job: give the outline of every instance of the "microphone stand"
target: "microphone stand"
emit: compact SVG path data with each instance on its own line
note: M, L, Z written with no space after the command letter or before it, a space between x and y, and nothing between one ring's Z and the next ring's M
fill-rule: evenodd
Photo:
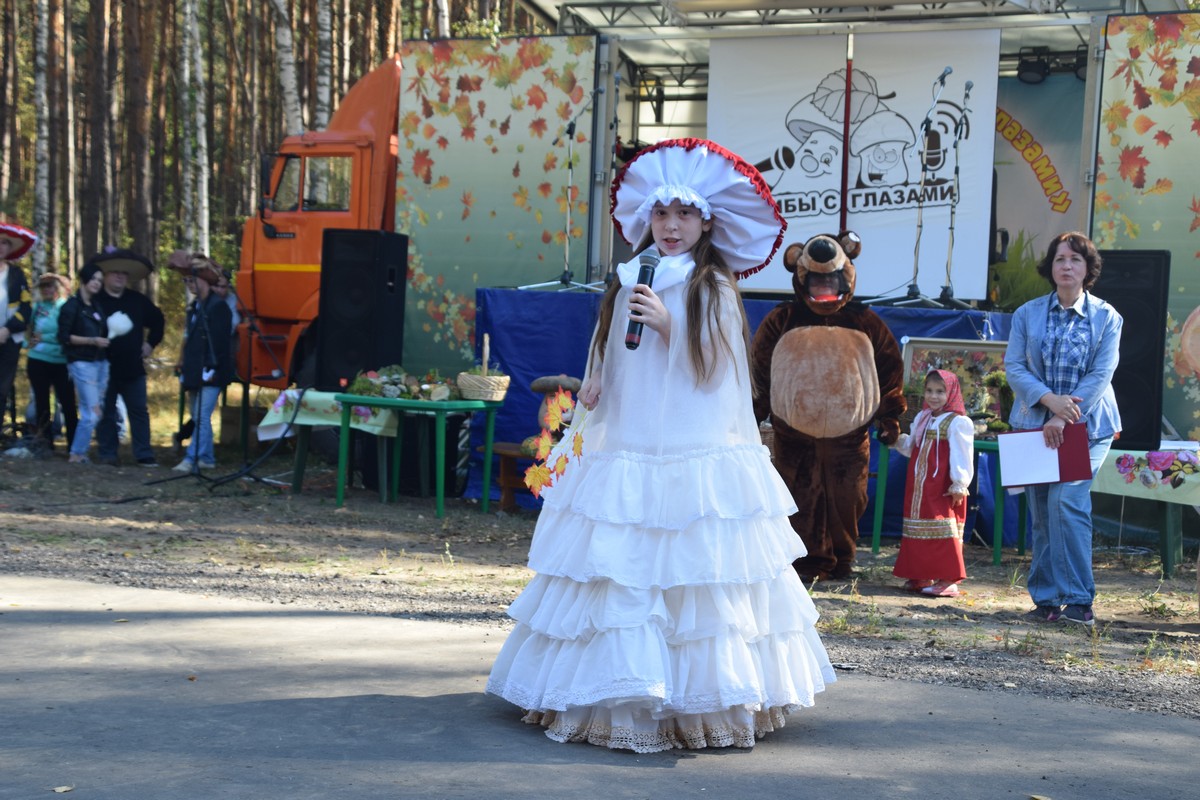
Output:
M613 116L608 128L612 133L612 143L609 155L609 172L610 180L616 174L617 164L617 145L619 138L619 106L621 99L620 83L621 75L619 69L614 74ZM601 281L591 285L601 291L606 290L612 283L616 276L615 266L617 262L613 254L615 239L615 226L608 225L608 251L609 263Z
M291 420L287 424L284 431L258 459L251 461L249 454L249 394L250 380L254 375L253 363L254 353L254 346L248 346L247 376L240 376L243 391L241 407L242 411L240 437L242 448L242 467L234 472L217 478L209 478L211 491L223 484L247 477L257 482L272 486L286 485L274 480L260 477L254 474L254 470L271 456L288 434L298 413L305 389L301 389L301 394ZM285 374L282 365L256 321L255 315L244 304L231 283L228 290L233 297L242 319L246 321L247 331L257 336L266 346L266 350L275 365L275 371L280 375Z
M942 303L921 295L918 281L919 267L919 255L923 226L924 191L930 171L929 135L932 127L932 118L945 86L945 79L951 71L948 67L934 83L932 103L920 126L921 150L920 160L922 168L918 191L916 234L914 249L914 262L911 282L904 297L898 298L869 299L862 302L866 304L943 308Z
M948 307L962 309L969 309L970 305L954 297L951 270L953 252L955 241L955 228L956 210L960 197L960 170L959 147L965 132L970 91L973 87L973 82L967 81L965 86L962 113L956 121L954 129L955 136L953 146L954 164L949 223L949 237L946 266L946 281L937 300Z
M585 103L579 109L566 126L565 133L567 144L567 168L568 172L565 202L566 211L564 245L564 270L558 280L522 286L518 289L537 289L560 285L559 291L566 291L574 289L583 289L591 291L599 291L595 286L574 281L569 259L571 231L571 214L574 166L573 161L573 146L576 130L576 123L583 114L590 109L596 95L604 91L603 86L593 89ZM553 147L563 136L559 136L552 143Z

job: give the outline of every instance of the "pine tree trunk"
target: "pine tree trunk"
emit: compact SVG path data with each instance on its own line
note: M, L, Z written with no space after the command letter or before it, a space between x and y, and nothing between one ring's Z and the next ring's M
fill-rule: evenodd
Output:
M20 160L16 157L18 139L17 132L18 115L15 100L19 95L16 88L19 84L19 66L16 43L20 16L16 0L4 0L5 12L3 30L0 34L3 44L2 66L0 66L0 206L10 208Z
M128 196L125 203L128 213L126 228L132 239L132 249L140 254L153 256L155 250L151 227L153 208L150 191L149 92L149 77L153 54L149 52L149 44L153 39L148 21L153 19L153 11L145 7L144 0L125 0L123 27L125 70L125 160L129 167Z

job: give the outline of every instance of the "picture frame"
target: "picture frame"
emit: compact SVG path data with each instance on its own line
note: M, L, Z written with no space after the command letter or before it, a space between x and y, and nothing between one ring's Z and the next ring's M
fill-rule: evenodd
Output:
M958 377L967 414L977 418L992 416L997 418L1001 417L997 393L989 391L983 380L988 374L1003 370L1007 341L927 338L904 336L900 341L904 366L904 386L911 405L913 393L918 395L917 409L910 409L913 413L920 408L924 377L932 368L951 371Z

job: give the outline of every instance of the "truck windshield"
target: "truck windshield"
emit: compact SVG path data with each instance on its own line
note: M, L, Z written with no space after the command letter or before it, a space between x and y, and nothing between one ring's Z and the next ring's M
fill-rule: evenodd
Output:
M312 157L302 158L287 156L273 197L272 208L280 212L297 211L345 212L349 210L352 161L351 157ZM301 192L301 180L303 180L303 192Z

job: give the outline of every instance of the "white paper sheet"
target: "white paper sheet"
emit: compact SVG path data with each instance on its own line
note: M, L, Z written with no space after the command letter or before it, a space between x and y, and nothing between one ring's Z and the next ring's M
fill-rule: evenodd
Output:
M1035 430L1000 434L997 438L1002 485L1006 487L1030 485L1057 482L1060 474L1060 465L1057 451L1047 447L1041 430Z

